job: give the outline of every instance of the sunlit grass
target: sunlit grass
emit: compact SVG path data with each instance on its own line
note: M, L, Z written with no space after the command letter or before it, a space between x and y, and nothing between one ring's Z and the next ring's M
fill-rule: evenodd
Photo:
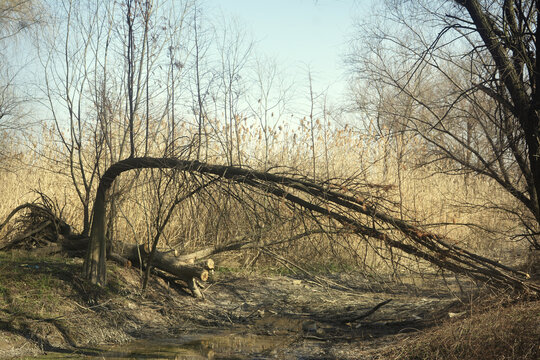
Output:
M240 130L240 164L258 170L293 171L321 180L330 179L348 179L355 191L362 191L362 195L375 204L382 203L393 216L425 225L426 229L448 237L448 241L508 262L517 257L524 248L524 243L505 241L520 230L514 218L498 210L498 206L517 209L512 198L494 182L473 176L442 174L434 168L416 166L422 153L420 145L410 140L407 151L399 159L393 151L391 140L367 133L360 134L348 128L342 129L322 126L319 122L314 153L309 141L311 130L304 124L295 129L288 127L276 128L270 135L268 143L259 140L261 131L244 125ZM178 206L162 237L161 246L165 249L175 248L181 252L189 252L203 247L230 242L239 237L261 236L264 241L287 238L299 232L303 223L297 219L298 215L284 204L247 191L240 200L230 198L216 186L211 186L206 193L196 195ZM22 155L24 163L33 165L15 168L13 172L2 172L3 185L0 189L0 219L4 218L14 208L24 202L36 200L39 196L32 190L38 190L53 199L62 211L62 216L78 231L82 230L82 207L74 188L66 164L58 161L63 157L48 135L42 145L44 157L28 152ZM358 237L343 235L331 237L315 235L297 241L274 247L276 251L308 266L313 270L324 268L335 271L339 267L373 269L392 268L392 261L382 259L376 253L388 255L384 246L375 242L368 244ZM122 174L118 180L120 192L114 238L121 241L143 243L154 237L157 197L171 201L177 190L188 187L191 180L187 178L175 183L161 194L154 184L160 172L141 171L133 183L133 174ZM205 158L208 162L220 164L228 163L221 143L209 143L205 150ZM245 251L247 257L237 262L242 266L255 262L256 251ZM274 261L262 255L257 261ZM350 191L346 181L341 191ZM316 166L313 174L313 153Z

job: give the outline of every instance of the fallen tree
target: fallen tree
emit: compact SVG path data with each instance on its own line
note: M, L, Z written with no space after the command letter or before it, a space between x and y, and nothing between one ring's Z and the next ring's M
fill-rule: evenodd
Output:
M18 218L17 223L22 225L21 231L8 240L0 244L0 250L25 249L41 255L50 255L63 252L73 256L84 255L88 247L89 237L71 233L71 226L55 214L55 210L48 208L47 204L25 203L14 209L0 226L0 232L17 213L27 211ZM170 252L155 251L151 264L149 264L150 251L147 245L141 245L122 243L116 246L118 252L109 252L108 257L124 266L140 265L145 268L149 266L160 270L171 275L166 275L167 280L174 281L180 280L187 286L195 297L201 298L202 294L199 289L198 283L208 281L209 273L214 270L214 263L212 259L207 259L195 262L194 259L185 261L177 254Z
M213 165L204 163L173 158L161 158L143 157L125 159L114 164L104 173L99 184L93 210L93 219L90 239L84 265L84 274L92 283L102 285L106 284L106 272L107 244L105 235L106 199L107 192L118 175L129 170L158 168L212 175L224 179L230 180L280 198L299 206L313 213L324 215L338 222L345 230L361 236L380 240L390 247L425 260L439 267L459 274L463 274L494 287L503 288L509 287L515 290L528 292L538 295L540 291L540 286L528 281L528 274L514 269L455 245L445 237L435 234L378 210L377 205L358 195L334 190L328 185L317 184L300 177L285 176L266 172L260 172L232 166Z
M479 280L493 287L508 287L517 290L540 294L540 286L527 280L528 274L514 269L455 245L449 239L427 231L376 209L376 204L353 194L335 191L330 186L318 184L302 179L232 167L203 164L198 162L173 159L143 158L131 158L113 165L105 174L98 190L98 196L103 198L94 205L94 222L90 239L71 234L69 225L55 215L53 210L34 204L24 204L16 208L0 226L0 231L18 211L29 210L22 223L34 221L36 225L32 227L27 226L9 242L0 246L4 251L22 244L31 247L41 247L44 254L65 251L79 254L86 253L84 272L91 281L99 279L97 270L104 267L107 256L120 262L137 263L150 253L148 249L126 244L122 253L118 254L107 252L104 230L99 224L104 224L105 210L98 205L104 203L107 188L118 174L131 169L149 167L162 167L213 175L223 179L228 179L298 205L305 209L334 219L341 228L336 231L378 239L390 247L425 260L441 268ZM284 240L264 244L247 236L233 242L203 249L176 257L166 253L157 252L155 266L190 284L194 278L204 282L205 272L194 269L190 263L221 252L263 247L280 243ZM292 241L324 230L296 234L286 241ZM103 284L106 280L104 276L96 283Z

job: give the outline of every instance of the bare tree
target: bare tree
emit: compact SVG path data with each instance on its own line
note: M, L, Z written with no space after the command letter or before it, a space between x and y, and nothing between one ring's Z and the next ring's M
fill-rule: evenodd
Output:
M341 225L341 230L367 238L377 239L392 248L425 260L437 266L458 273L462 273L497 287L510 287L516 290L529 291L536 296L540 291L539 286L525 280L526 274L489 259L470 252L458 246L450 244L445 238L425 231L411 224L380 211L378 207L360 196L353 196L332 190L328 187L308 181L296 176L286 176L263 172L259 172L232 166L214 165L192 161L169 158L128 158L110 166L101 179L94 204L92 230L88 251L84 263L84 274L92 283L102 285L106 284L106 255L107 241L105 235L105 205L107 193L115 179L122 173L136 169L172 169L189 173L197 173L227 179L241 185L260 190L269 195L280 198L307 210L310 214L317 214L330 218L335 226ZM392 234L392 229L396 230L397 234Z
M96 188L95 182L107 167L125 157L151 153L161 155L168 150L161 146L161 140L169 137L169 130L175 129L162 121L174 108L174 96L166 96L172 89L178 87L176 74L169 75L170 67L161 67L170 44L178 41L191 2L179 3L167 8L151 1L125 1L121 3L105 1L76 1L66 0L56 9L58 21L51 30L51 44L43 49L40 58L44 71L44 90L61 148L58 155L66 157L66 174L70 177L82 207L82 234L87 235L90 229L92 198ZM124 184L116 183L109 199L111 218L115 220L116 196L130 186L129 182ZM171 23L162 26L151 26L166 14ZM108 235L113 236L114 223L112 219L108 224ZM171 124L175 123L173 110Z
M16 74L11 74L9 69L4 69L0 67L0 71L4 72L0 76L0 134L2 134L2 139L0 142L0 162L3 167L3 160L9 156L11 150L11 145L7 141L14 132L24 127L24 120L27 110L25 110L23 105L24 99L19 95L15 80L16 78Z
M209 61L208 56L211 43L211 39L201 23L203 19L199 8L195 8L193 19L193 42L194 42L192 54L193 60L193 88L191 89L192 97L192 111L196 119L197 132L196 147L196 159L199 160L203 159L207 160L209 142L206 128L208 117L207 104L210 93L210 89L216 79L215 75L209 65ZM203 157L202 150L205 149Z
M28 110L24 105L28 101L23 95L18 83L21 74L27 66L21 62L21 57L17 56L18 41L34 26L42 23L42 17L45 13L42 2L38 0L5 0L0 3L0 133L2 137L0 144L0 160L4 160L9 154L12 149L8 141L17 131L27 127L30 123L27 117Z
M258 58L255 63L255 84L251 93L252 98L248 100L248 104L254 117L259 123L262 133L264 144L263 168L268 170L270 157L270 149L272 148L274 136L279 128L283 126L282 122L282 118L286 112L292 87L292 84L287 84L281 75L276 60L268 58Z
M108 71L109 49L107 45L111 40L112 30L109 26L111 8L104 2L97 2L94 7L85 8L80 2L65 1L65 20L53 26L66 37L52 39L53 43L46 54L41 54L41 61L45 71L45 93L63 153L67 158L67 172L71 179L78 197L82 205L83 215L82 233L87 235L90 229L91 194L94 190L94 183L99 176L101 162L107 158L106 151L117 146L113 142L113 118L117 110L109 85L109 75ZM93 94L90 100L97 113L89 119L85 109L89 103L89 94ZM57 69L63 69L63 74L59 73ZM97 71L103 71L101 76Z
M241 98L245 95L247 78L244 72L253 49L253 43L240 28L238 23L234 22L231 24L227 23L221 30L221 32L217 37L217 45L219 56L219 79L221 80L215 96L219 111L221 111L224 121L225 131L223 131L226 153L228 164L234 164L241 165L243 156L241 149L241 144L240 127L245 115L245 108L242 108Z
M42 21L42 17L44 14L42 1L38 0L5 0L0 3L0 41L15 37L22 32L28 29L33 25Z
M417 134L424 142L427 162L437 162L443 171L458 173L471 173L493 179L518 201L519 208L506 209L522 222L524 232L520 235L528 239L534 247L539 248L540 214L539 196L540 184L540 130L537 55L537 38L538 10L536 1L508 1L457 0L451 1L388 2L383 24L371 30L358 43L350 59L358 84L370 82L371 99L357 97L363 109L370 108L386 128Z

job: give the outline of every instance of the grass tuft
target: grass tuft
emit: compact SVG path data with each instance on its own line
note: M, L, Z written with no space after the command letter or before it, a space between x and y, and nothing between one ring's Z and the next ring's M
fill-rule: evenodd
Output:
M412 339L404 340L401 345L392 347L380 355L379 359L398 359L455 360L460 359L491 360L496 359L535 360L540 358L540 301L536 301L507 307L501 306L483 313L475 314L464 320L450 322L416 336Z

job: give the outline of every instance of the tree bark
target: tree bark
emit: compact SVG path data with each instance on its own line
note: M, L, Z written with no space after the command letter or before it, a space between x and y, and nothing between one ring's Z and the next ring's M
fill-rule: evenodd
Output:
M100 181L95 200L93 210L93 219L91 228L90 239L84 263L83 270L85 276L91 283L102 286L106 285L106 242L105 231L106 193L113 181L121 172L111 174L108 170ZM106 176L108 172L110 177Z

